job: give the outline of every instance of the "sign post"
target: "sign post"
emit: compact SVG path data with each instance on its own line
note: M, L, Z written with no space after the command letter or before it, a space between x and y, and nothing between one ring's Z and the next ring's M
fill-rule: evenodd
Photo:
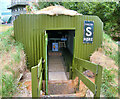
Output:
M94 27L94 22L92 21L84 21L84 32L83 39L83 43L93 43L93 39Z

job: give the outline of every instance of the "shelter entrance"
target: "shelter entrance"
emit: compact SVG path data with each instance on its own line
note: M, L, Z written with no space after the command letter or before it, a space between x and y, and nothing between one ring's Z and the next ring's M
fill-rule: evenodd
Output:
M75 30L47 30L46 32L48 35L48 74L49 80L68 80L69 78L69 74L70 66L72 66L73 54L73 46L74 42Z

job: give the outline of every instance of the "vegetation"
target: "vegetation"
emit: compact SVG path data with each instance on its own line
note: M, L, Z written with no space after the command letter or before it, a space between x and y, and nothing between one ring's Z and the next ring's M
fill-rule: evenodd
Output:
M5 32L0 34L0 57L1 55L0 59L0 61L1 59L0 64L2 64L1 71L2 69L2 75L0 75L0 79L2 80L2 87L0 91L2 91L2 97L10 97L14 95L16 91L17 85L17 80L19 73L20 70L21 72L21 69L19 69L19 66L24 65L20 63L21 61L21 57L22 59L21 53L23 49L23 45L21 43L15 42L14 37L13 28L11 28L9 29ZM22 66L21 68L23 68ZM3 61L5 62L2 62Z
M119 37L120 39L120 17L119 19L120 13L120 1L119 3L113 2L80 2L47 2L39 2L38 4L34 5L39 11L41 9L47 7L51 5L61 5L68 9L74 10L84 15L95 15L99 17L103 22L104 24L103 43L102 48L106 56L108 56L114 60L117 66L120 59L119 60L120 55L120 52L118 50L118 46L115 41L114 41L110 38L117 38L113 40L120 40ZM102 89L102 94L107 97L115 97L118 92L118 85L115 81L116 77L117 78L115 74L117 74L118 70L109 69L104 68L103 72Z
M14 94L16 91L17 84L15 83L16 81L12 75L4 74L2 76L2 97L11 97L13 94L14 96Z
M102 82L102 86L101 91L104 96L109 97L116 97L118 94L118 81L117 83L118 77L118 70L114 68L114 69L110 67L108 68L103 68L103 73ZM118 50L118 46L114 40L112 40L110 36L104 33L103 34L103 46L102 44L103 52L104 52L106 56L108 56L114 60L116 65L117 66L120 60L119 58L120 56L120 51Z
M13 26L3 25L5 24L0 24L0 33L3 32L7 31L10 27L11 27Z
M112 40L110 36L104 33L103 34L103 43L102 47L104 52L105 52L105 55L110 56L108 57L112 58L115 62L117 66L119 61L120 61L119 56L120 58L120 51L118 50L118 46L115 41Z
M104 24L104 29L105 33L104 34L103 45L102 47L106 55L110 57L115 61L117 65L119 61L120 61L118 57L120 57L120 53L118 50L118 45L117 47L115 41L112 40L111 37L115 37L114 36L118 38L120 37L120 17L119 19L120 13L120 1L119 3L111 2L89 2L91 3L85 2L68 2L70 3L64 2L39 2L37 6L36 4L35 6L37 9L41 9L48 6L53 5L61 5L68 9L75 10L84 15L96 15L100 17ZM8 31L4 32L1 28L0 31L5 33L0 34L0 60L6 60L3 58L6 58L5 55L7 56L7 55L9 56L11 61L7 65L2 63L0 63L1 64L3 65L3 68L1 67L3 71L2 75L0 75L0 79L2 79L2 87L1 89L0 87L0 92L2 88L2 95L4 97L8 96L9 97L10 97L14 95L16 91L17 84L16 82L18 73L13 69L17 67L21 60L21 50L23 50L23 45L20 43L15 42L14 38L13 29L14 28L10 28ZM118 72L118 70L109 69L104 68L103 72L102 89L102 93L104 96L111 97L115 97L118 92L118 86L116 82L115 81L116 76L117 75L113 74ZM28 10L28 12L31 11L30 7L27 6Z
M103 71L102 85L102 94L107 97L116 97L116 94L118 94L118 84L116 84L115 79L115 74L111 73L114 71L111 69L109 70L105 68Z
M102 21L103 21L104 25L104 29L105 33L112 37L117 37L117 41L119 39L120 35L120 17L119 19L120 13L119 14L120 10L120 1L119 3L113 2L39 2L38 4L34 4L34 5L38 10L49 6L52 5L60 5L64 6L64 7L69 9L74 10L84 15L95 15L99 16Z

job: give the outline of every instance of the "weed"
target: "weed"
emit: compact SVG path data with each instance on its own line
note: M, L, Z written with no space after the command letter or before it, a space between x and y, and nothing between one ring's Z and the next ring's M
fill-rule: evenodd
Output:
M15 84L15 80L13 76L12 75L4 74L2 76L2 97L12 97L16 91L16 89L17 85Z
M20 55L20 51L16 50L18 51L16 53L11 55L15 62L15 63L19 63L21 59Z
M1 41L0 48L0 52L3 51L7 51L8 52L11 48L12 44L14 40L12 39L10 39L10 35L12 34L13 28L9 28L11 29L7 29L9 30L1 34L0 35L0 43Z
M10 53L9 57L11 54L11 59L9 60L14 60L10 62L19 63L21 60L21 55L20 55L22 48L23 50L23 45L21 43L17 42L15 42L13 32L13 28L10 28L9 30L1 34L0 35L0 57L3 58L1 57L7 54L4 52L8 52L9 55ZM2 91L0 94L2 93L2 96L5 97L10 97L14 95L16 91L17 84L15 83L19 73L13 70L11 67L11 66L15 67L12 65L15 65L11 63L11 64L4 66L3 72L5 70L10 72L12 73L11 75L5 74L5 73L0 75L1 76L0 78L2 81L2 89L0 86L0 91Z
M103 41L103 47L102 47L104 51L106 56L108 56L114 60L116 65L118 65L120 54L120 53L116 47L117 46L116 42L111 39L111 37L104 33L103 34L103 38L104 36ZM111 45L113 44L116 46Z
M24 50L24 47L22 43L16 42L14 43L16 44L14 44L16 48L18 51L23 50Z
M12 69L7 65L3 68L8 71L10 71L15 77L15 71Z
M115 75L110 72L112 72L112 68L111 70L105 69L103 71L102 86L102 94L107 97L115 97L118 92L118 85L116 84L114 78L115 80Z

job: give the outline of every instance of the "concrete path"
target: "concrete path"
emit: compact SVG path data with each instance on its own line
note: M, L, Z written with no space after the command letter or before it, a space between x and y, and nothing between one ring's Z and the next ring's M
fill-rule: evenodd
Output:
M67 76L66 76L64 68L64 64L63 57L61 56L52 55L54 56L49 56L48 67L49 65L49 80L67 80Z

